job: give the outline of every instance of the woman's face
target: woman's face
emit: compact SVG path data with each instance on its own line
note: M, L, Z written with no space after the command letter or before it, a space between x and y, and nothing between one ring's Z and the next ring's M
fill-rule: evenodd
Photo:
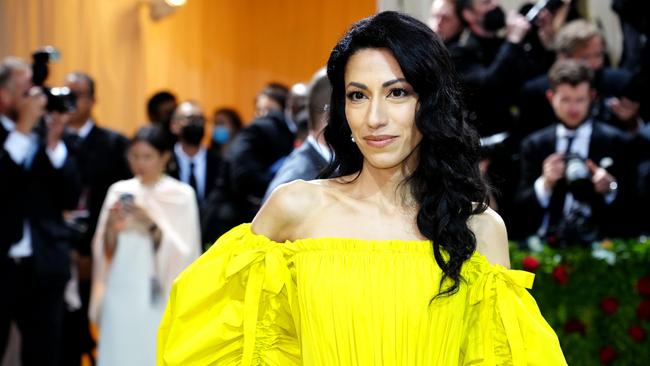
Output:
M422 135L415 124L415 115L418 104L418 98L410 84L406 81L398 63L389 50L377 48L373 49L363 49L353 54L348 61L345 72L345 114L353 136L367 163L376 168L385 169L401 166L412 154L422 139Z
M128 151L128 160L132 173L143 181L148 182L155 180L164 172L169 158L169 153L162 154L156 149L148 143L144 141L137 141L131 145Z

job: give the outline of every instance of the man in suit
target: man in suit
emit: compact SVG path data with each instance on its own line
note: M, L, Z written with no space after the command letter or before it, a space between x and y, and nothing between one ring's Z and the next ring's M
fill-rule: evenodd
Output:
M275 173L278 161L290 154L294 146L296 127L293 123L285 118L284 112L286 99L281 98L280 88L275 84L271 84L258 95L257 102L258 117L238 133L224 154L222 168L217 179L217 186L210 195L202 208L202 227L207 229L206 236L211 239L215 239L237 224L251 221L259 209L265 192ZM265 108L260 100L267 101L273 98L274 108Z
M75 156L82 182L82 193L76 208L67 213L67 221L73 234L73 265L80 303L69 305L65 321L63 360L65 365L80 365L82 353L91 354L94 344L89 332L87 312L90 293L91 273L91 244L104 200L109 187L116 181L129 178L131 175L126 158L127 138L118 133L98 125L92 115L92 110L96 101L95 82L89 75L81 72L68 73L65 79L65 84L76 97L76 109L72 113L63 139L69 152ZM73 292L75 282L71 284Z
M22 349L21 356L23 365L59 365L64 307L64 287L70 276L69 231L64 222L62 212L75 207L79 199L80 182L75 163L61 139L69 114L52 112L46 114L44 123L40 122L43 115L46 99L40 89L32 87L31 68L23 61L13 58L6 58L0 65L0 159L0 198L2 205L0 221L4 227L0 234L3 238L0 250L0 290L3 294L0 303L0 348L4 354L10 322L15 322L21 334Z
M216 180L221 166L221 158L218 151L205 149L201 144L205 133L205 118L203 110L197 102L191 101L185 101L178 105L172 117L170 128L177 140L173 150L172 158L168 166L168 174L173 177L182 181L193 187L195 191L199 208L203 205L207 196L211 193L216 184ZM209 240L204 234L202 240L205 245Z
M477 128L482 137L489 136L505 131L509 131L513 123L513 117L510 110L515 100L516 92L524 79L526 54L522 43L530 27L523 16L513 13L506 16L498 1L466 0L456 0L456 10L464 28L457 41L449 43L448 47L462 83L465 101L468 110L467 120ZM499 36L499 30L506 28L505 39Z
M629 136L610 126L590 117L589 112L594 95L592 87L593 75L591 69L576 60L560 60L554 64L549 73L550 87L547 97L553 108L558 122L527 137L521 144L521 185L517 196L518 210L518 224L513 226L520 229L519 233L513 232L512 236L523 238L537 234L559 244L571 244L591 241L607 236L626 236L634 234L634 228L627 219L630 215L629 204L633 192L635 159L629 152L631 141Z
M324 139L322 131L326 124L327 113L326 112L326 106L329 101L331 93L331 86L327 77L325 68L318 71L313 77L308 90L308 127L309 133L304 143L290 154L276 174L269 185L264 198L266 200L273 190L281 184L293 181L297 179L310 180L315 179L323 168L326 166L331 158L331 153Z

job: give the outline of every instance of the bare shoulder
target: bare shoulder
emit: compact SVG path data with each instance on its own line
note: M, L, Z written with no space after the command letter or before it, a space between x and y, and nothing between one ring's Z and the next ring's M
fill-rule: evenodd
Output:
M314 210L322 194L321 192L322 188L318 181L310 181L296 180L279 186L273 191L265 203L258 212L252 223L252 228L253 232L263 235L275 241L282 242L294 237L292 230L304 217Z
M481 254L485 255L490 262L494 264L499 264L507 268L510 268L509 251L509 246L506 227L504 222L500 215L495 211L488 207L485 211L470 218L468 222L469 227L475 235L477 243L477 249Z

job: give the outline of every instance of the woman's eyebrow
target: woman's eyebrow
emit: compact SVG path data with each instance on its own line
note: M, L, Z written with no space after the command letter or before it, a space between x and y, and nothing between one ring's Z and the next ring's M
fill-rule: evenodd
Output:
M391 80L387 81L382 84L382 87L387 87L393 84L400 82L406 82L406 78L398 78ZM356 82L349 82L347 86L353 86L367 91L368 87L364 84Z

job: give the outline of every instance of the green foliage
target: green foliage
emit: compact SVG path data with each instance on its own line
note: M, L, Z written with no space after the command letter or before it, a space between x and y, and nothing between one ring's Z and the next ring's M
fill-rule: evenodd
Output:
M552 248L547 245L531 245L535 250L519 248L515 243L511 245L511 262L514 269L530 270L537 275L531 292L537 302L544 317L556 331L568 364L573 366L592 365L603 363L614 365L650 365L650 320L638 312L642 301L650 302L647 286L650 282L650 239L637 240L609 240L593 244L592 248L577 247L565 248ZM613 347L615 354L613 360L607 363L602 357L607 358L605 347ZM630 331L639 339L645 331L645 337L640 340L633 337ZM634 326L641 327L631 331Z

